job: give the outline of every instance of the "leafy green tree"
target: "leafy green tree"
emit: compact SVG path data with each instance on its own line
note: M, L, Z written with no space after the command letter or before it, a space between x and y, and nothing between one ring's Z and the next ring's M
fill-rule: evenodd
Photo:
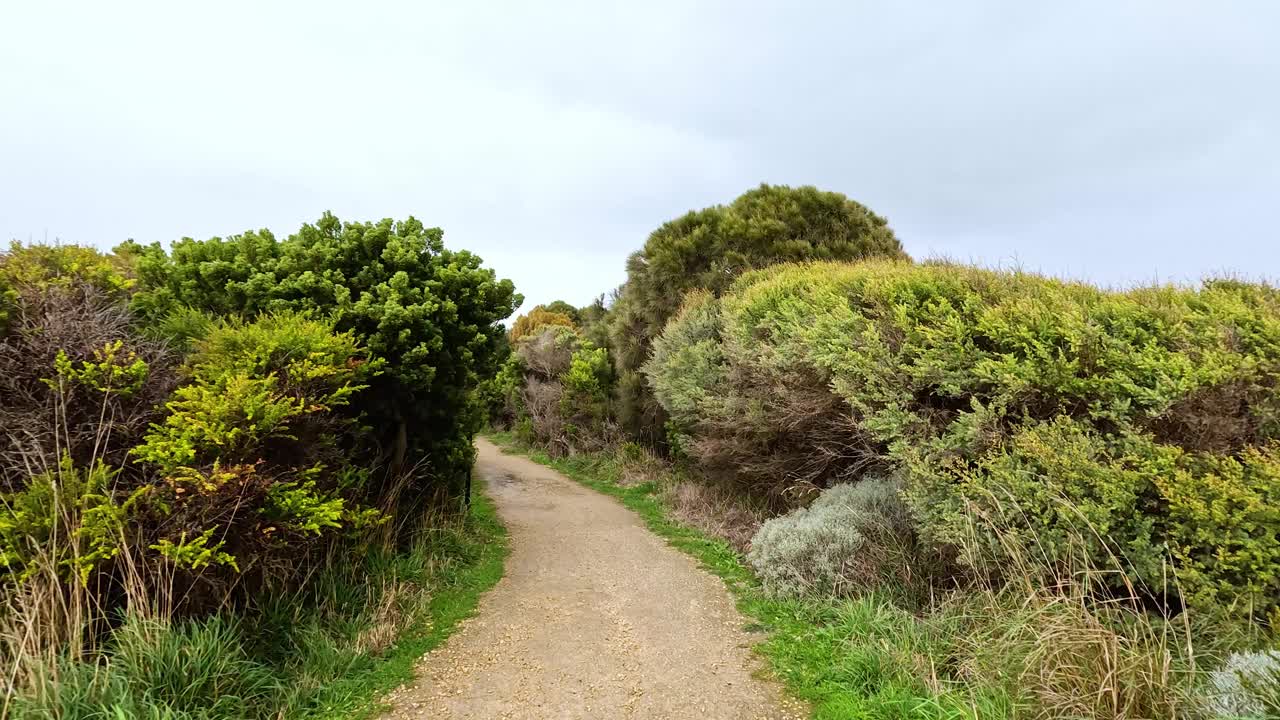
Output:
M841 194L806 186L796 188L763 184L739 197L730 204L694 211L661 226L650 235L643 249L633 254L627 261L628 278L609 314L610 344L618 372L618 409L622 423L631 432L657 441L665 423L662 411L639 372L650 353L650 345L681 306L686 291L703 288L718 296L743 272L777 263L813 260L857 260L870 257L907 257L884 218Z
M550 303L540 306L542 309L552 313L559 313L568 316L576 325L580 323L580 312L578 308L567 302L562 300L557 300Z
M471 437L482 422L482 413L472 396L481 379L492 376L499 364L504 331L499 324L522 301L509 280L499 280L471 252L445 249L441 229L427 228L413 217L399 222L387 219L374 223L343 222L328 212L317 223L304 225L299 232L280 242L266 231L207 241L183 240L167 256L158 246L121 248L133 257L144 288L134 302L146 314L155 319L183 305L211 313L253 315L265 311L304 311L332 316L337 332L352 332L373 357L386 361L385 369L350 405L369 424L381 457L395 471L417 468L419 477L451 478L472 460Z
M591 303L578 309L577 314L580 334L587 340L599 347L609 347L608 321L609 317L609 310L605 303L606 296L602 294Z
M133 309L144 317L157 321L184 304L217 315L253 315L264 309L263 302L270 298L275 268L279 260L281 245L270 231L258 230L224 238L216 237L203 241L185 237L173 243L167 254L158 242L145 247L131 240L116 247L115 254L131 264L142 286L132 301Z

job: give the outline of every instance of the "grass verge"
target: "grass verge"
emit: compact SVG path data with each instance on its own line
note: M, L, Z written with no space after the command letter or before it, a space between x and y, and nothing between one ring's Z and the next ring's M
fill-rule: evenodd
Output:
M9 717L40 720L147 718L162 720L350 719L372 717L382 706L380 697L412 677L416 660L442 642L475 608L481 595L500 579L508 549L506 533L489 498L477 491L468 514L430 519L409 547L396 551L371 550L354 559L344 556L295 594L266 599L249 611L183 621L162 621L131 618L113 632L102 654L85 660L64 662L48 669L46 680L7 707Z
M412 679L416 662L425 654L440 645L456 628L459 622L473 613L482 594L494 586L502 576L505 559L509 552L506 530L498 518L492 502L478 484L466 523L446 541L447 549L427 547L428 559L424 578L430 586L429 597L420 615L389 650L380 656L370 658L357 670L332 679L298 717L332 720L370 717L383 706L378 700L397 686Z
M520 444L512 433L490 433L486 436L507 451L517 453L555 469L583 485L613 497L638 514L652 531L699 561L704 568L721 578L734 595L738 609L769 637L757 647L791 693L811 703L816 720L859 718L933 720L1004 718L1013 715L1011 698L998 687L955 686L940 679L943 670L932 666L936 659L949 656L948 644L954 633L918 618L882 598L867 596L850 600L776 600L765 595L737 552L727 543L671 519L659 496L658 480L630 486L618 485L623 470L620 460L608 454L587 454L555 459L543 452Z

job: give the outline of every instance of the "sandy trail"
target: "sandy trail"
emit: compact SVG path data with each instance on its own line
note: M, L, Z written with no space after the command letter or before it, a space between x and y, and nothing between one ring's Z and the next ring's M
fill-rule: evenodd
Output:
M768 719L807 717L804 707L786 698L776 684L755 677L762 664L749 647L759 638L748 633L723 583L644 528L640 519L613 499L580 486L552 470L523 458L505 455L490 443L478 438L477 470L511 534L512 551L504 578L482 600L475 617L465 622L445 644L422 659L415 683L392 694L388 718L630 718L683 720L687 718Z

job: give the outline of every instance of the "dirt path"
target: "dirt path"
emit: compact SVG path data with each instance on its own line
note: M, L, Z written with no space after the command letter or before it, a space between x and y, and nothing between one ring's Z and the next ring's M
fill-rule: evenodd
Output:
M477 469L511 534L512 550L504 579L482 599L478 612L441 647L421 660L416 683L392 694L389 718L630 718L683 720L687 718L799 718L808 716L801 705L785 699L777 685L753 677L762 664L749 648L753 641L721 581L699 569L691 558L671 548L644 528L639 518L612 499L585 488L551 470L526 459L502 454L495 446L479 438Z

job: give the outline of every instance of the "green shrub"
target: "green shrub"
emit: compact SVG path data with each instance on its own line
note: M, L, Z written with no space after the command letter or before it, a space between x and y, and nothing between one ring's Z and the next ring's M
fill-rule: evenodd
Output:
M719 304L708 291L692 291L686 296L684 306L653 344L652 357L642 368L657 398L678 428L687 429L694 427L702 418L702 409L724 389L724 354L720 334L721 324Z
M855 480L867 470L883 469L882 452L873 437L854 420L847 403L831 390L831 372L792 354L784 355L750 337L737 339L727 337L721 303L709 294L694 292L654 345L653 355L643 368L656 395L672 415L671 431L679 448L713 473L732 477L745 490L784 511L824 488Z
M204 338L217 327L217 318L209 313L186 306L176 306L160 317L153 320L147 329L151 335L162 339L185 354L192 350L194 343Z
M969 559L996 569L1008 547L1031 545L1052 572L1066 571L1082 558L1095 568L1124 570L1110 576L1115 589L1266 617L1280 601L1274 505L1280 339L1280 293L1268 286L1216 281L1197 290L1164 286L1116 292L1020 273L1005 273L944 264L869 263L784 265L747 274L710 310L696 303L675 321L647 369L666 404L687 423L692 455L779 488L803 480L822 485L885 463L909 472L908 499L932 539L957 544L979 524L986 548ZM818 428L797 436L794 427Z
M561 413L572 427L572 433L580 437L599 436L607 419L609 409L608 400L612 371L606 349L594 347L589 341L583 341L571 358L569 367L560 377L563 393L561 399Z
M9 318L14 308L14 304L18 297L16 292L7 278L0 274L0 337L2 337L7 333L9 324Z
M265 231L222 239L176 241L168 254L158 246L121 248L133 258L141 286L132 305L154 324L182 305L219 316L240 315L251 318L266 311L314 312L332 317L336 331L352 333L372 357L386 362L384 372L370 379L368 390L351 399L349 415L363 417L372 436L359 450L382 449L377 456L361 457L364 462L389 466L394 476L412 470L417 492L400 492L392 481L384 489L402 502L425 503L437 491L447 490L472 459L471 437L483 422L482 409L473 396L478 384L497 370L503 330L499 324L521 302L509 281L499 281L472 253L445 249L442 231L411 218L401 222L345 223L329 214L282 241Z
M1177 453L1172 472L1155 477L1160 497L1168 503L1168 519L1161 529L1178 567L1190 601L1201 606L1241 604L1241 611L1262 616L1268 614L1272 627L1280 627L1280 533L1280 443L1272 442L1262 448L1247 447L1237 456Z
M766 521L752 539L747 559L768 594L777 597L820 596L850 596L883 589L895 592L928 589L931 575L942 568L941 558L931 557L917 544L911 514L899 496L899 484L890 480L868 478L854 484L839 485L821 494L810 506Z
M413 509L444 493L471 456L471 434L483 417L474 392L504 353L505 335L497 322L519 302L508 281L499 282L470 253L446 251L439 233L416 222L345 225L328 216L282 243L266 232L204 242L181 240L170 251L126 242L113 256L83 247L19 247L0 253L0 546L0 653L8 665L5 710L21 717L149 717L176 720L258 717L295 713L350 672L326 674L317 657L296 688L279 689L295 660L273 656L268 670L256 638L237 629L240 620L256 621L264 597L285 593L325 636L342 636L346 671L370 671L369 662L425 616L440 613L427 591L392 578L379 580L370 611L320 619L334 609L307 606L328 601L306 586L382 539L391 548L387 527L410 532L424 521ZM427 576L440 585L459 563L431 557ZM118 624L127 612L165 620ZM325 696L351 705L350 687ZM347 584L360 587L369 579L354 572Z
M536 333L524 337L516 344L515 355L521 360L521 365L526 373L544 380L555 380L569 370L574 354L581 345L581 338L572 328L556 325L547 325Z
M609 314L610 350L618 372L618 413L622 424L632 432L660 442L665 418L639 371L650 355L650 346L679 308L687 291L703 289L716 296L727 290L740 273L777 263L807 260L854 260L872 257L907 257L885 219L842 194L821 191L811 186L797 187L762 185L745 193L726 206L715 206L690 213L662 225L649 236L643 249L633 254L627 262L628 278Z
M155 407L163 402L176 383L175 359L167 346L141 334L125 305L133 282L118 259L78 246L14 248L0 255L0 283L9 288L10 314L7 331L0 335L0 458L0 492L21 492L33 475L57 471L68 456L76 468L91 468L102 462L120 471L119 483L131 489L146 481L128 462L128 451L156 417Z
M49 568L70 583L87 583L90 573L119 554L124 528L142 491L135 491L131 497L116 497L118 471L100 462L89 469L77 468L67 455L59 466L33 476L25 488L4 498L5 508L0 514L0 564L10 575L5 579L18 585L35 573Z
M520 391L525 375L525 366L518 354L511 353L500 367L494 377L481 383L477 390L477 401L485 407L488 420L491 425L497 427L510 427L520 414Z
M607 351L584 339L571 327L549 322L517 339L513 354L486 389L491 421L512 425L529 444L537 444L556 454L568 454L603 445L611 431L609 398L613 380L613 373Z
M161 480L148 496L154 523L148 545L181 569L202 570L206 584L218 576L207 569L212 566L269 573L267 579L288 581L310 570L300 559L322 546L319 541L339 531L362 528L378 520L378 513L364 506L370 492L367 474L348 468L346 453L362 439L355 421L340 412L383 366L370 358L351 333L334 333L332 322L291 313L272 313L248 322L235 320L223 322L197 343L184 371L191 378L173 394L164 423L157 423L132 454L159 474Z

